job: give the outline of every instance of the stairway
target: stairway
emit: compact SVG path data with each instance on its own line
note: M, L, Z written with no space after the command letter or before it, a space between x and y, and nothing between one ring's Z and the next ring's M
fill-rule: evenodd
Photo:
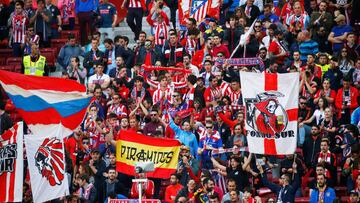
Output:
M119 24L119 27L116 27L114 33L115 31L115 36L118 35L127 36L129 39L129 48L133 48L133 47L136 43L134 40L134 34L131 30L127 23L126 24L126 19ZM142 30L146 32L148 37L150 34L151 36L151 27L146 20L146 17L143 17L142 20Z

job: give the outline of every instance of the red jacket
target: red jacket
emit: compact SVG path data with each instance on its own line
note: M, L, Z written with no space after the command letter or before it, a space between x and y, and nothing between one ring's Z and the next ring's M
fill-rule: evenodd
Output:
M357 102L357 98L359 94L357 89L351 86L350 89L350 114L358 106ZM343 88L342 88L338 90L335 101L335 105L337 109L342 109L343 99ZM339 111L340 113L342 112L340 111Z

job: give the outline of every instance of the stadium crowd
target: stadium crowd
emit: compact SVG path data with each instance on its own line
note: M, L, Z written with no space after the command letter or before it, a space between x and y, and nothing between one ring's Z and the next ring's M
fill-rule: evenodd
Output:
M78 81L86 86L93 99L82 124L65 142L67 165L71 195L52 202L103 202L111 198L137 198L138 192L132 177L116 171L115 147L111 144L119 131L127 130L153 137L177 139L182 143L177 172L166 179L149 179L143 186L144 197L148 199L160 199L165 202L239 202L243 203L262 202L310 202L314 203L359 202L360 186L360 151L358 138L360 123L360 16L360 0L220 0L219 17L207 16L201 21L191 18L179 20L182 15L176 0L125 0L121 7L127 9L126 23L131 28L136 45L129 48L133 38L113 34L119 23L115 6L106 0L58 0L56 5L50 0L18 0L7 3L0 1L0 43L3 48L12 48L12 57L22 57L17 63L22 65L17 71L30 75L47 76L55 69L62 71L62 77ZM246 131L244 127L245 118L239 74L243 71L277 73L300 72L298 124L298 141L295 155L269 156L250 154L239 149L247 146ZM0 134L10 127L12 123L20 119L13 106L3 93L0 108ZM43 50L54 48L54 43L66 30L81 30L68 35L58 52L56 63L49 64ZM237 58L258 58L265 66L237 64ZM23 192L24 202L32 202L31 191L27 173ZM143 16L151 27L151 34L142 31ZM226 153L212 154L218 149L228 149ZM243 37L246 45L237 46ZM250 36L244 34L252 28Z

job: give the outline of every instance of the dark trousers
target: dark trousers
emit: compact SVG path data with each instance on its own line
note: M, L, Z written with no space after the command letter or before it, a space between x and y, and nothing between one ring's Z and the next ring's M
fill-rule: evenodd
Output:
M126 21L128 25L134 33L135 35L135 39L137 40L139 36L140 32L142 29L142 22L143 12L142 8L128 8L128 12L127 14Z
M21 43L12 43L13 52L13 56L16 57L21 57L23 54L23 49L21 47Z
M74 30L75 24L75 18L69 18L69 24L64 25L62 26L63 30Z
M89 11L90 12L79 12L78 15L79 23L81 32L80 33L80 42L82 46L85 46L88 42L89 41L88 37L90 34L91 36L95 29L94 25L93 27L93 23L94 17L93 12Z
M45 40L44 35L45 34L39 32L35 34L39 35L39 44L40 48L49 48L51 45L50 40L51 42L51 37L48 36Z

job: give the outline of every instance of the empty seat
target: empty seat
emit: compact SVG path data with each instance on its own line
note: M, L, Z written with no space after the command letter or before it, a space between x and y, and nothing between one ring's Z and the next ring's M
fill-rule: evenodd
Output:
M6 59L6 65L21 65L22 61L22 57L10 57Z
M2 65L1 67L0 65L0 70L10 71L13 72L14 70L14 65Z
M61 31L61 39L68 39L68 37L71 33L72 34L77 38L75 39L79 39L80 34L79 30L74 30L70 31L68 30L64 30L66 31Z
M12 57L13 53L13 50L11 49L0 49L0 58L5 58L5 59L9 57Z
M310 198L308 197L296 197L295 199L295 203L308 203L310 200Z
M57 50L56 54L57 56L59 52L62 47L66 44L68 40L66 39L52 39L51 42L51 47L56 48Z
M15 65L14 68L14 72L21 73L22 73L22 65L21 64L19 65Z
M56 48L47 48L45 49L40 49L40 54L45 57L46 57L47 65L50 67L55 67L56 58L55 56Z

